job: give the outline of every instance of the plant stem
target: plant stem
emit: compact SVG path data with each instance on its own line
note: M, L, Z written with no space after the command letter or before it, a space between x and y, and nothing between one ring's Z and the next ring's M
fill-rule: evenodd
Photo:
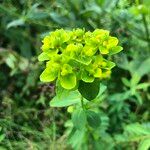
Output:
M81 105L83 109L85 109L83 100L83 96L81 94Z
M141 14L142 16L143 24L145 29L146 39L148 44L148 48L150 51L150 32L149 34L148 24L146 20L146 15L145 14ZM141 5L143 2L144 1L136 0L136 4L139 5Z
M146 16L144 14L142 15L143 23L145 28L146 38L148 43L148 47L150 50L150 34L148 29L148 25L146 20Z

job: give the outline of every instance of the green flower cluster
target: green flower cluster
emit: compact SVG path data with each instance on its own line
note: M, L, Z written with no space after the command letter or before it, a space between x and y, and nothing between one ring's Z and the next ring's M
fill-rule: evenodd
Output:
M72 31L68 31L61 29L51 32L51 33L43 39L42 52L39 56L39 61L46 61L46 68L43 72L40 77L41 81L46 82L50 82L56 79L60 82L61 86L66 89L72 89L77 87L79 81L81 80L85 82L89 82L89 83L93 82L95 78L104 79L102 78L107 78L111 75L111 70L115 65L114 63L104 58L107 55L112 55L121 51L122 47L118 45L118 39L109 35L109 31L100 29L97 29L92 32L85 32L85 30L79 29L75 29Z

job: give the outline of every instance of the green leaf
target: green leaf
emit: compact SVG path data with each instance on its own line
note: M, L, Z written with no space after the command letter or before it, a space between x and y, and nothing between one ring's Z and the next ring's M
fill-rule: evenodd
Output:
M95 78L94 82L90 83L86 83L82 81L80 81L78 89L82 96L88 100L92 100L98 95L100 86L100 81L96 79Z
M80 130L84 128L86 124L86 118L87 120L86 115L86 114L84 110L81 108L80 109L76 109L73 113L72 118L73 123L75 128Z
M134 123L134 124L127 125L125 128L125 131L131 134L132 135L142 135L140 136L145 135L150 135L150 128L149 124L145 125L147 124L144 125L143 123L143 125L138 123Z
M91 63L92 59L90 57L82 56L81 57L79 56L74 58L76 59L75 60L80 63L85 65L89 65Z
M148 88L149 86L150 88L150 83L141 83L137 85L136 88L137 89L144 89L144 90Z
M115 37L110 37L108 41L108 45L111 47L117 46L118 42L118 39Z
M108 54L109 52L107 48L103 46L99 46L100 53L103 54Z
M102 75L102 70L100 68L96 68L98 69L95 69L94 77L96 78L100 78Z
M57 13L53 11L50 13L50 15L51 19L55 22L61 25L67 24L68 22L68 20L63 16L58 13Z
M14 20L7 24L7 29L8 29L12 27L21 26L25 24L23 23L25 23L23 19L22 18L20 19Z
M99 92L96 98L100 98L101 95L106 91L107 87L106 85L100 83Z
M1 135L0 136L0 142L1 142L5 139L5 135L3 134Z
M84 70L84 71L81 76L81 79L85 82L86 82L90 83L94 81L94 77L91 75L90 75L88 71Z
M110 69L114 68L116 64L114 62L110 61L106 61L107 63L107 67Z
M122 77L121 79L124 85L128 87L130 87L130 81L126 78Z
M141 77L146 74L150 73L150 58L145 59L142 63L141 61L140 66L138 66L138 68L135 73L136 74L137 74Z
M56 96L50 101L50 106L53 107L64 107L75 104L80 102L81 97L80 93L76 90L77 91L72 91L61 88L61 92L60 90L57 94L56 92Z
M60 79L60 83L63 88L68 89L73 89L76 85L76 75L73 73L71 73L64 76L61 76Z
M94 128L98 128L100 125L100 118L99 114L94 112L95 111L88 110L86 111L87 117L87 121L89 125L90 126Z
M149 150L150 146L150 138L148 138L143 140L139 143L138 150Z
M16 55L10 54L9 53L8 58L7 56L5 60L7 65L12 69L16 68L15 67L15 63L17 62L17 58L14 56Z
M54 70L52 69L54 68L49 69L51 68L46 68L42 73L40 76L40 80L43 82L50 82L56 79L56 78L58 74L58 72Z
M81 148L81 144L83 143L85 135L86 134L85 130L79 130L73 129L68 139L68 143L74 148L72 149L79 150Z
M109 54L110 55L112 55L118 53L124 49L120 46L114 46L116 47L111 48Z
M150 58L145 59L143 62L141 62L139 63L135 69L132 76L131 83L132 85L136 85L145 74L149 74L150 72L150 66L149 68L150 64Z
M49 60L50 59L48 55L46 55L48 54L44 52L42 53L38 56L38 60L41 61Z
M49 17L49 13L45 11L43 11L43 10L38 8L40 4L41 3L36 3L31 7L30 8L30 9L27 14L26 16L28 19L32 19L32 20L36 19L37 20L44 19L48 17Z
M110 101L123 101L127 99L131 96L131 92L129 91L124 91L126 92L112 94L109 96Z

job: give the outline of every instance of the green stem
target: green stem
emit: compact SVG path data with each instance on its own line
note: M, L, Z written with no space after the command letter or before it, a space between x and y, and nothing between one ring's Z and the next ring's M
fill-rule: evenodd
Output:
M81 94L81 105L83 109L85 109L84 105L83 96Z
M143 23L145 28L146 38L148 43L148 47L150 50L150 34L148 29L148 25L146 19L146 17L143 13L142 15Z
M148 27L148 25L145 14L141 14L142 16L143 23L145 30L146 38L148 45L148 49L150 49L150 35ZM137 6L142 4L144 2L140 0L136 0L136 2Z

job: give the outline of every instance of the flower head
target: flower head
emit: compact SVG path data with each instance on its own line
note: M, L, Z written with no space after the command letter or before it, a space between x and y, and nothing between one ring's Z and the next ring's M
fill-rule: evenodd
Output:
M117 53L121 51L122 47L118 45L118 39L109 35L109 31L100 29L96 29L95 31L91 32L85 32L85 30L79 29L74 29L71 31L60 29L51 33L43 39L42 52L39 56L39 61L47 61L45 70L43 72L40 77L41 81L46 82L50 82L56 80L58 80L63 88L67 89L71 89L75 88L77 84L80 80L91 83L97 78L101 80L105 78L109 78L112 69L116 64L106 59L108 55L112 55Z

